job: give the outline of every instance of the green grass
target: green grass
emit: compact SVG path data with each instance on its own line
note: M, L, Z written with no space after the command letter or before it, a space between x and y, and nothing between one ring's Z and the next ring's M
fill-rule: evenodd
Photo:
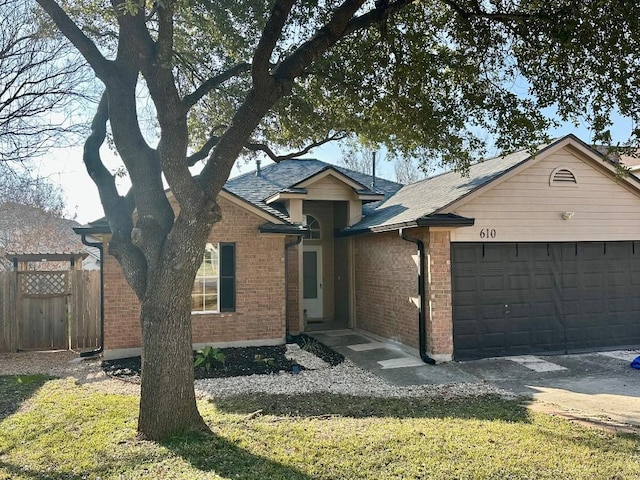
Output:
M17 377L0 377L0 398L14 397L16 402L27 402L0 420L0 479L121 479L144 478L173 479L229 478L252 479L630 479L640 478L640 437L628 435L616 436L599 430L587 429L548 415L532 413L515 403L492 397L452 402L434 402L418 399L395 400L326 395L307 395L292 397L259 395L200 404L200 409L213 431L212 435L181 437L159 444L135 439L137 404L136 397L100 394L67 380L48 380L42 377L19 381Z

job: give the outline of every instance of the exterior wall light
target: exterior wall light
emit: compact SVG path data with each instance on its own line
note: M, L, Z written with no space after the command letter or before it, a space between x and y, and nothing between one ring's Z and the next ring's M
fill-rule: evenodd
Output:
M562 212L562 218L565 220L569 220L574 216L575 212L574 212L564 211L566 212Z

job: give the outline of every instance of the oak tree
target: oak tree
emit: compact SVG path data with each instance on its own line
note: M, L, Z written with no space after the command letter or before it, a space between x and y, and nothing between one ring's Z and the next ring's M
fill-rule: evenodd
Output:
M182 430L207 428L194 403L189 296L208 234L222 215L216 199L237 158L245 153L264 154L277 161L352 132L392 152L432 158L462 169L483 150L487 132L503 150L539 142L553 120L544 114L554 107L563 119L587 114L600 134L606 137L608 115L613 107L638 118L638 8L635 2L591 0L490 0L156 0L122 0L79 2L75 0L36 0L57 27L81 53L105 89L84 148L84 163L99 192L112 233L110 251L118 260L141 305L142 345L142 381L138 432L145 437L158 440ZM99 149L109 131L133 186L127 195L118 194L113 176L102 163ZM146 91L156 112L156 141L149 141L138 117L137 89ZM166 180L179 207L177 215L168 201L162 179ZM193 175L189 167L201 161L204 167Z

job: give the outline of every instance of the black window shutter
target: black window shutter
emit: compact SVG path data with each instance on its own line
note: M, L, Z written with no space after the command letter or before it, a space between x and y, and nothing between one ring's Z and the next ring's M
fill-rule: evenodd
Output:
M220 312L227 312L235 311L235 280L236 272L235 249L235 243L220 243Z

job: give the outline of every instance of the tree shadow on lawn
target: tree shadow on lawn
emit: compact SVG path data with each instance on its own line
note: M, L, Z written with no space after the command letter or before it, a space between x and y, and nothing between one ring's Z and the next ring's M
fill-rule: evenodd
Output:
M37 374L32 375L0 376L0 421L16 412L25 401L35 394L35 392L52 378L44 375Z
M163 443L164 446L199 470L214 472L223 477L258 480L270 479L310 480L314 478L295 468L251 453L226 439L220 437L213 433L203 433L182 437L176 437Z
M202 434L186 437L178 437L161 444L195 468L204 472L213 472L223 477L260 480L272 478L298 480L312 480L310 476L293 468L250 453L234 444L213 434ZM191 479L196 472L184 472L180 465L171 466L171 460L161 461L156 458L149 458L146 454L133 453L120 455L115 463L108 465L96 465L95 469L76 474L65 470L55 470L40 471L0 460L0 477L4 471L12 477L39 479L43 478L73 480L92 478L110 478L114 476L139 475L143 478L177 478L182 474Z
M88 478L94 478L86 476L91 473L74 474L67 472L61 472L59 473L50 471L46 473L42 471L30 469L0 460L0 475L4 472L9 474L9 479L14 478L40 479L44 478L51 479L78 480L84 480Z
M420 397L410 398L388 398L342 395L325 393L313 394L282 395L256 394L210 400L219 410L228 413L249 414L259 411L264 415L303 417L318 417L329 416L359 418L379 417L408 418L452 418L490 420L500 420L508 422L530 422L529 410L520 401L506 400L494 395L446 400Z

